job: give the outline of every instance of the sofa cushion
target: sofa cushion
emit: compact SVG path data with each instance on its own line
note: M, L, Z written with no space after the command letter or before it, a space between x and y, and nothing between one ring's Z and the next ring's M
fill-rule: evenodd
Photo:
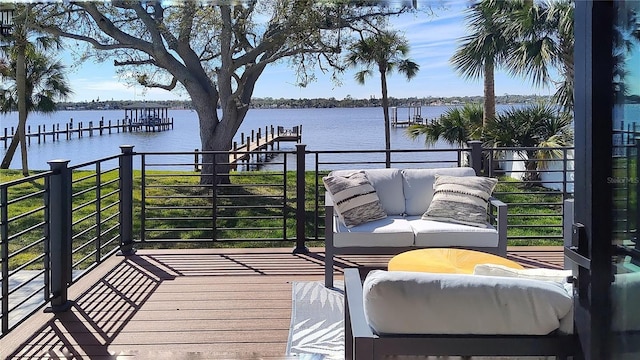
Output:
M363 285L363 296L365 316L372 329L379 334L464 334L545 335L559 329L561 320L571 313L573 302L572 296L558 283L517 278L508 278L462 274L442 274L411 272L391 272L376 270L369 273Z
M433 198L427 210L422 217L425 219L453 222L468 225L482 227L487 227L487 209L488 201L498 180L494 178L490 178L477 176L466 176L462 177L441 175L436 175Z
M402 170L403 184L403 188L405 200L405 211L407 215L421 215L426 212L433 197L433 188L436 174L456 176L475 176L475 172L472 168L466 167L453 167L451 168L423 169L406 169Z
M364 171L369 181L376 190L382 206L387 215L402 215L405 211L405 205L402 181L402 174L400 170L391 168L385 169L368 169L359 171ZM332 172L328 175L345 176L358 170L337 170Z
M375 189L367 179L364 172L357 172L342 176L327 176L322 178L326 189L330 192L334 202L334 207L341 221L348 227L352 227L367 222L381 219L387 216L381 205Z
M498 233L496 229L491 226L484 228L447 222L428 220L424 220L419 217L407 217L408 220L415 234L415 245L419 247L450 247L454 246L467 247L490 247L494 248L498 246Z
M567 282L567 277L572 275L572 270L565 270L541 268L521 269L516 269L496 264L479 264L475 266L473 274L478 275L491 276L514 277L532 279L543 281L548 281L557 282L563 284Z
M348 228L334 218L334 228L336 232L333 235L335 247L361 246L364 247L395 247L412 246L414 242L414 234L412 229L407 220L400 216L390 216L383 219Z

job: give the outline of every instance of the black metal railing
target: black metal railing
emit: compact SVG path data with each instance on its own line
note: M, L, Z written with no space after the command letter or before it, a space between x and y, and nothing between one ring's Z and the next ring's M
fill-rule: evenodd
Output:
M256 247L291 246L295 252L305 252L309 242L315 246L322 246L324 231L324 187L321 179L333 169L358 169L384 167L388 156L394 168L426 168L472 166L478 174L489 176L503 175L494 195L509 204L509 241L513 243L544 239L562 244L562 200L571 196L573 184L571 148L555 149L562 157L550 159L543 172L507 166L518 162L509 152L518 154L531 149L483 149L480 143L471 143L467 149L309 151L304 144L297 144L295 150L262 150L234 169L233 152L134 152L133 146L121 146L121 154L70 167L67 160L50 161L51 169L33 176L0 184L1 337L46 303L51 311L62 311L68 307L67 291L70 285L108 257L119 251L124 255L134 254L136 247L161 246L169 244L200 243L187 246L249 246ZM506 174L526 178L511 180Z

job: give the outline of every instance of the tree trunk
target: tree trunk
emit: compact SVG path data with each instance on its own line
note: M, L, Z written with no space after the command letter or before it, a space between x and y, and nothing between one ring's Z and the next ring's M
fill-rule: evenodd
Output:
M484 90L483 119L483 129L485 129L490 121L493 121L496 115L496 109L494 69L494 62L492 58L486 58L484 65L484 85L483 83Z
M13 134L12 139L5 155L0 166L1 169L7 169L9 168L20 140L19 141L20 137L19 138L18 134L20 131L20 124L18 124L18 128L16 129L16 133Z
M197 104L199 100L192 100L198 114L199 120L201 145L204 152L202 156L202 164L200 184L205 185L214 184L226 184L230 183L229 173L232 169L229 163L229 150L231 150L233 138L246 115L247 111L247 106L239 106L233 101L223 106L223 112L221 120L218 118L216 106L210 106L209 102Z
M540 184L541 179L540 178L540 174L537 168L537 162L536 153L533 151L526 151L527 160L525 160L525 168L527 171L524 176L522 180L526 182L525 185L527 187L532 187Z
M18 101L19 124L18 129L18 134L21 147L22 172L24 176L29 176L26 137L27 106L26 101L26 71L25 48L26 39L21 36L17 41L16 81Z
M381 76L382 102L384 118L385 145L386 152L385 155L385 160L386 168L391 168L391 160L390 151L391 147L390 140L390 124L389 109L388 92L386 78L386 72L381 66L380 70Z

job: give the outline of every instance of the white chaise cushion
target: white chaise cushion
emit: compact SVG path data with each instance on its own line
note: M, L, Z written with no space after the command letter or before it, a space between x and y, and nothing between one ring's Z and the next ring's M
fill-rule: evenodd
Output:
M334 240L334 247L341 247L358 246L367 247L395 247L412 246L414 243L414 234L412 229L407 220L400 216L389 216L383 219L362 224L349 228L345 226L334 217L334 226L335 232L333 236Z
M443 175L458 176L475 176L475 171L469 167L453 167L451 168L421 169L406 169L402 170L403 180L403 188L405 200L405 211L407 215L421 215L426 212L433 197L435 174Z
M363 298L365 315L369 325L377 334L484 334L545 335L559 329L561 319L569 315L574 301L561 284L550 282L527 279L459 274L444 274L409 272L392 272L376 270L369 273L363 285Z
M430 220L424 220L417 216L407 218L415 234L415 244L419 247L450 247L454 246L469 247L498 247L498 231L492 226L485 228L446 222Z

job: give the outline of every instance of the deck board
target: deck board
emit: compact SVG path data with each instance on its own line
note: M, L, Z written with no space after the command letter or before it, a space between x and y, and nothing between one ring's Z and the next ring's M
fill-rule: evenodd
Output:
M0 340L0 358L19 359L54 358L99 359L283 359L289 330L291 306L291 285L292 281L323 280L323 249L312 249L308 255L292 254L290 249L181 249L177 250L142 250L132 257L112 257L71 286L69 296L74 302L70 311L56 315L39 311ZM526 267L562 268L564 257L560 247L509 248L508 257ZM342 266L384 267L390 256L340 256L336 263ZM338 265L335 278L341 278L341 269Z

